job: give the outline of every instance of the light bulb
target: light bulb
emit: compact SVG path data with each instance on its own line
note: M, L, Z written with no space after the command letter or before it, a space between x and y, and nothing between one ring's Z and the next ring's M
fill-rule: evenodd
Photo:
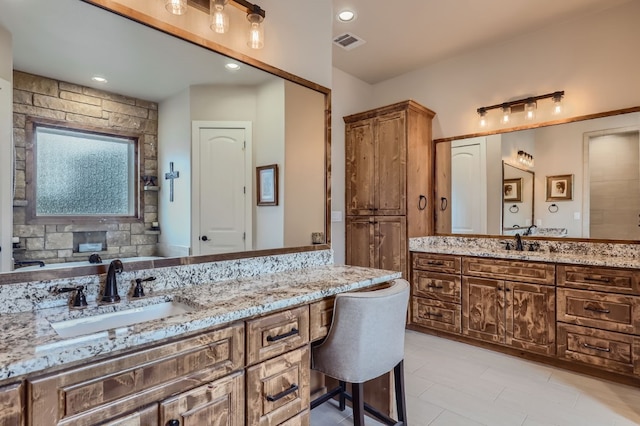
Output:
M247 44L250 48L255 49L260 49L264 47L264 30L262 25L263 17L256 13L250 13L246 16L250 24L249 31L249 36Z
M482 108L478 110L478 113L480 117L479 122L480 127L484 128L488 126L487 113L485 109Z
M503 124L508 124L510 121L511 108L508 106L504 106L502 109L502 118L501 120Z
M228 15L224 10L225 7L229 0L210 0L210 28L217 33L222 34L227 32L229 28L229 19Z
M537 106L536 102L533 100L528 100L525 106L525 119L530 121L534 119Z
M165 6L166 10L175 15L184 15L187 11L187 0L165 0Z
M553 104L554 102L553 110L553 114L556 115L561 114L563 109L562 102L562 98L563 96L561 92L555 92L553 96Z

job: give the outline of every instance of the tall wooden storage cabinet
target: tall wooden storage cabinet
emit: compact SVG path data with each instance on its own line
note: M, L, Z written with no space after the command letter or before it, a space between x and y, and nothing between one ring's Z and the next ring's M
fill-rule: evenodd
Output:
M411 100L344 117L346 128L346 264L400 271L408 279L408 238L432 235L434 230L433 211L433 168L432 121L434 112Z

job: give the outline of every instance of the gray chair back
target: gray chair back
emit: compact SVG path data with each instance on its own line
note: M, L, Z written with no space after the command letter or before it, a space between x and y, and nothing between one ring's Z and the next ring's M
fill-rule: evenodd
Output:
M404 343L406 316L409 297L409 283L403 279L396 279L389 288L371 291L343 293L336 296L333 318L329 333L323 343L313 349L312 368L339 380L351 383L362 383L392 370L404 357Z

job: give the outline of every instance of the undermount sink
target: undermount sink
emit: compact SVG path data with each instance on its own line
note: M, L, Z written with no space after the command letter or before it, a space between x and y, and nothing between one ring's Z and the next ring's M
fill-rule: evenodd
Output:
M99 332L158 319L165 318L190 312L194 310L195 308L180 302L170 301L150 305L90 316L56 322L52 322L51 325L58 335L64 338L71 338L87 334Z

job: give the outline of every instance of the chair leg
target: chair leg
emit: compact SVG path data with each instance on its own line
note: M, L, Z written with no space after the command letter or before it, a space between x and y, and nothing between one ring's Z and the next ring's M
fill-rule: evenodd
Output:
M363 393L364 383L352 383L352 394L353 412L354 426L364 426L364 404Z
M339 409L340 411L344 411L346 407L346 399L345 395L346 391L346 382L342 381L339 381L339 385L341 389L341 391L339 397Z
M394 368L394 379L395 385L396 403L398 419L403 425L407 425L407 419L406 404L405 395L404 376L403 359Z

